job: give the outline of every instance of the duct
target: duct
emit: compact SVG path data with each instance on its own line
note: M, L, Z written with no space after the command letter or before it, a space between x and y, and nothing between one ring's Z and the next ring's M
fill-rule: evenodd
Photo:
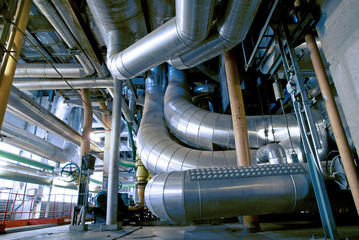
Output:
M77 64L53 64L56 70L50 64L44 63L34 63L30 64L18 64L15 73L15 78L60 78L59 72L64 78L82 78L88 75L85 70L81 65Z
M216 152L196 150L180 145L171 138L166 126L164 119L163 108L163 98L166 85L166 75L159 66L148 72L146 83L146 88L145 105L141 122L137 137L137 151L143 163L149 171L154 174L164 172L216 166L236 166L236 156L235 151L214 151Z
M61 89L71 89L69 85L65 81L61 79L37 78L14 78L13 85L21 90L38 90ZM108 79L88 78L80 78L78 79L65 79L72 87L76 89L91 88L113 88L113 78Z
M57 11L49 0L34 0L34 3L36 6L47 19L59 34L66 43L70 49L80 50L80 54L75 56L84 68L85 75L90 75L94 73L94 69L91 63L74 37Z
M138 39L144 36L147 32L146 33L145 23L140 0L119 0L121 1L113 0L87 0L87 3L93 16L97 26L100 30L104 39L108 42L108 33L111 33L113 31L124 31L128 33L128 35L124 37L129 38ZM106 43L107 47L111 47Z
M199 45L169 60L169 63L177 69L183 69L193 67L214 57L219 55L228 50L234 47L239 43L243 41L252 23L261 2L261 0L230 0L225 2L223 7L224 11L221 18L219 18L216 28L212 29L209 37Z
M15 109L18 112L22 113L25 117L30 119L43 129L53 133L79 146L80 146L82 137L79 133L59 119L28 96L23 93L15 87L12 87L8 103L8 105ZM91 151L98 152L102 151L100 147L93 143L91 143Z
M184 73L169 66L169 82L165 96L165 103L164 110L167 126L176 137L186 144L198 149L211 150L215 150L219 148L226 149L235 149L233 126L232 120L230 115L215 113L204 110L196 106L192 103L190 94L188 90ZM273 134L269 133L269 129L274 128L275 142L282 142L289 138L285 121L282 115L276 115L272 116L247 116L248 131L250 148L259 148L270 142L274 142ZM317 123L317 129L321 138L322 148L319 153L323 158L327 150L327 135L325 122L321 117L319 112L314 112L315 119ZM300 132L296 118L294 114L287 114L289 128L293 141L296 140L300 142Z
M280 144L276 143L272 143L268 144L259 148L256 155L260 163L264 163L268 162L271 164L282 164L286 163L287 157L286 159L286 154L283 148Z
M119 79L127 79L132 78L164 62L182 52L186 50L191 46L197 44L206 38L212 19L215 0L207 1L202 0L196 1L184 0L176 2L176 9L177 17L171 20L124 50L111 55L108 54L107 61L107 65L113 77ZM95 18L102 21L103 16L101 16L103 1L87 0L88 4ZM112 47L108 43L107 48Z
M61 16L64 21L71 32L76 39L82 50L84 51L96 70L100 78L104 78L108 75L97 57L90 42L85 33L71 5L69 0L52 0L52 2Z
M145 201L147 206L151 212L162 219L171 220L179 222L203 219L275 213L296 212L303 210L311 210L315 209L315 199L309 175L304 164L287 164L283 165L262 165L245 167L217 168L211 168L191 170L180 172L163 173L155 176L148 182L145 192Z
M173 0L146 0L146 6L148 10L148 16L150 28L152 31L156 29L172 18L175 17L175 1Z
M6 136L2 138L3 142L14 146L18 148L35 154L47 159L58 162L62 163L70 161L72 156L68 152L67 150L62 149L39 137L25 130L11 124L6 121L2 124L1 133Z

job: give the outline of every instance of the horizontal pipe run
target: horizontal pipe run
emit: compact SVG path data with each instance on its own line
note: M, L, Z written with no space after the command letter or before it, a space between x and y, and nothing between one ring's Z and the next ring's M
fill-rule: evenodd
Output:
M46 159L62 163L69 162L72 158L72 153L53 144L33 134L10 123L5 121L1 129L1 133L6 137L3 137L3 142L29 152L37 155Z
M164 102L164 113L167 126L176 137L184 143L192 147L205 150L228 149L235 149L233 126L231 115L215 113L199 108L193 104L184 72L169 66L169 73L168 86L166 90ZM246 116L247 122L250 148L257 149L268 143L276 141L284 144L289 138L285 121L282 115L275 115L273 116L266 115L262 116ZM324 158L327 151L327 138L326 123L319 113L315 112L315 119L322 146L320 150L320 156ZM296 118L294 114L288 114L289 130L295 145L300 145L300 132ZM274 134L270 131L273 127ZM289 152L287 157L290 157Z
M61 188L71 189L76 190L76 185L71 183L63 182L53 182L53 178L49 176L39 176L30 174L26 174L9 170L4 169L0 169L0 179L12 180L14 181L30 183L48 186L53 186Z
M11 160L26 164L43 169L53 171L54 169L54 167L37 161L24 157L19 155L4 151L0 150L0 157L2 157Z
M97 72L99 77L103 78L108 75L104 69L92 47L90 42L85 33L73 9L69 0L51 0L72 34L73 34L80 46L83 50L90 61L93 65Z
M181 222L202 219L276 213L297 212L303 210L312 210L316 207L311 181L305 165L297 164L286 164L284 165L262 165L245 167L217 168L211 168L191 170L180 172L161 173L152 178L147 184L145 192L145 202L150 211L157 216L163 219Z
M52 178L47 176L48 177L42 177L34 175L17 172L3 169L0 169L0 179L12 180L14 181L30 183L49 186L52 184Z
M15 87L13 85L9 98L8 105L17 110L17 112L22 113L25 117L30 119L43 129L53 133L73 143L78 146L82 145L81 144L82 136L76 131L70 127L50 112L28 96ZM97 145L91 142L91 151L98 152L102 152L101 148Z
M36 78L14 78L13 85L21 90L39 90L60 89L72 89L64 80L60 79ZM77 79L65 79L72 87L76 89L91 88L113 88L114 86L112 78L103 79L93 78L81 78Z
M94 68L84 52L63 20L53 5L49 0L32 0L36 6L40 11L46 18L55 29L56 31L66 43L70 49L80 50L79 54L75 56L79 62L80 62L84 69L84 75L90 75L94 73Z
M45 63L32 63L30 64L18 64L16 68L15 74L15 78L61 78L60 74L65 78L83 78L87 75L84 68L79 64L52 64L52 65ZM56 70L52 67L55 66Z

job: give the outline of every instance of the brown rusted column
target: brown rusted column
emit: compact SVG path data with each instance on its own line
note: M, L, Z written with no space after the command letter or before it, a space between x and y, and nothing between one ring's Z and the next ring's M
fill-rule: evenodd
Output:
M224 61L228 87L232 117L236 151L237 163L238 166L251 166L251 161L250 150L245 112L243 98L239 73L235 53L233 49L224 53ZM246 231L258 231L260 227L259 225L258 216L243 216L243 223Z
M16 68L17 61L19 57L22 44L24 38L22 33L19 31L25 32L27 23L29 18L30 8L31 10L32 0L20 0L18 4L15 16L15 23L16 27L13 26L8 38L7 43L8 41L7 50L3 57L0 70L0 128L1 128L3 121L11 88Z
M81 95L83 102L84 115L83 126L82 136L81 147L81 157L85 154L89 154L90 152L90 142L91 144L90 136L92 129L92 122L93 116L90 97L89 89L82 89L81 91ZM81 166L81 162L80 160L80 164Z
M332 128L336 142L341 158L348 181L351 191L356 207L358 214L359 212L359 180L358 173L354 164L353 158L345 133L340 117L329 83L322 60L320 56L319 51L314 38L312 34L305 34L305 39L307 47L309 51L317 79L321 92Z

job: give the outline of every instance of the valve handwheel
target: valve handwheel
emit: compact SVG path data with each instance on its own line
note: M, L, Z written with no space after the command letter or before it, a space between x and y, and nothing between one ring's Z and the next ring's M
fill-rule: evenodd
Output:
M77 164L73 163L68 163L62 168L61 172L61 176L65 178L65 181L69 182L73 182L73 181L77 180L80 174L80 170Z

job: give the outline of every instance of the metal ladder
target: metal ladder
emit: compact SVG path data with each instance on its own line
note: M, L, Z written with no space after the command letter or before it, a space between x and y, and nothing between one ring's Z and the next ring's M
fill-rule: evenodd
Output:
M290 94L292 99L295 112L301 132L301 136L309 168L310 174L318 207L326 239L339 239L328 196L324 182L324 177L328 177L321 167L318 153L318 149L322 148L311 108L312 103L308 96L307 92L305 88L297 60L297 56L294 50L290 33L286 25L282 22L275 32L276 36L276 40L281 52L282 61L287 80L287 90Z

